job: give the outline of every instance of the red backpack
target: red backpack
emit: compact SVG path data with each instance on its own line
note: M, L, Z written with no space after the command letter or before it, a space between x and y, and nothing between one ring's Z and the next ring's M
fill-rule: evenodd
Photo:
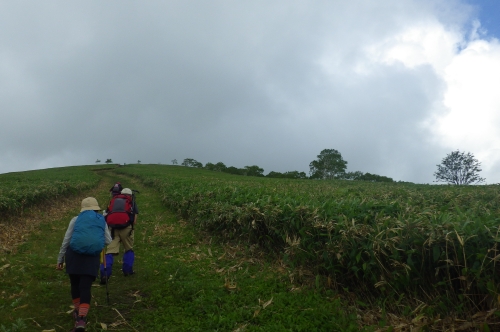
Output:
M113 197L111 200L107 209L106 221L109 226L113 228L124 228L133 223L132 198L130 195L124 195L120 194Z

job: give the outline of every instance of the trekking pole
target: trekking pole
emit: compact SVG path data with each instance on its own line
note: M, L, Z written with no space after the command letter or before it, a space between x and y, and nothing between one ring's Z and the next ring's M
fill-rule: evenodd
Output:
M136 199L135 195L136 193L140 193L139 191L134 189L134 190L131 191L133 192L132 199L132 209L134 217L133 223L132 226L132 231L135 224L135 220L136 214L135 215Z
M107 267L105 253L105 249L103 249L102 253L103 267L104 265L105 278L104 276L106 283L106 291L107 303L109 306L109 294L108 283L109 279L107 273Z

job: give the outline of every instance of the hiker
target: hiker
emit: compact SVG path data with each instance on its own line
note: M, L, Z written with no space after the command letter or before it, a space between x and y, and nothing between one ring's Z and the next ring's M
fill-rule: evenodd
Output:
M96 199L92 197L87 197L81 201L81 209L79 215L71 219L64 237L57 260L57 269L62 271L65 261L66 265L66 273L69 275L71 287L71 294L74 307L73 316L75 323L73 331L85 331L88 311L90 306L91 296L91 285L98 275L100 260L100 255L105 246L112 241L110 232L106 226L104 216L98 213L100 208Z
M106 264L106 270L103 263L100 266L101 284L106 284L112 273L112 266L114 262L114 256L118 256L121 242L124 252L123 256L122 271L125 276L129 276L135 273L133 267L135 256L133 249L134 241L134 226L136 222L139 211L135 200L135 196L130 188L124 188L119 195L114 196L111 200L105 212L106 223L111 231L112 241L107 247L105 256Z
M112 197L113 197L120 194L123 189L123 188L120 182L116 182L113 186L109 191Z

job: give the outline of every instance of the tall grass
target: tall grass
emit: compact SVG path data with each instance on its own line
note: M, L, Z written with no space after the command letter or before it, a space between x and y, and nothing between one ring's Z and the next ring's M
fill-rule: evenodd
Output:
M142 186L132 179L109 172L101 172L102 180L97 187L68 198L65 204L58 204L57 215L43 214L37 227L15 251L0 254L0 332L41 331L67 331L73 325L69 278L62 272L54 269L61 242L71 218L79 212L81 198L91 195L101 203L109 200L108 190L115 181L140 191L137 197L140 213L135 231L135 245L136 259L134 266L136 275L124 277L120 270L121 254L115 262L109 287L99 286L97 281L92 288L92 300L86 332L105 331L190 331L194 332L217 331L374 331L376 323L373 319L366 321L358 318L355 311L333 292L301 287L289 279L287 271L262 259L259 251L249 251L246 246L220 245L184 222L179 222L173 213L166 211L156 190ZM25 217L44 209L35 208L25 212Z
M40 170L0 174L0 213L16 213L20 212L25 208L45 200L56 198L61 195L66 195L84 190L90 188L95 187L99 181L99 177L90 170L99 169L99 167L93 166L77 166L75 167L55 168Z
M175 166L143 165L130 165L117 171L137 176L146 184L159 190L165 204L197 226L214 233L224 239L230 239L258 245L280 255L289 265L306 267L325 277L329 285L375 299L385 299L395 307L403 298L421 304L420 309L440 313L480 311L497 305L500 277L497 261L500 257L497 247L499 237L500 188L496 186L441 186L345 181L326 181L267 179L236 176Z

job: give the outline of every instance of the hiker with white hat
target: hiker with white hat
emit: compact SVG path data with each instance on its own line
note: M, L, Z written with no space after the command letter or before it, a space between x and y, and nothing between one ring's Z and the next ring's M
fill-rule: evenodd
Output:
M114 261L114 256L120 255L119 254L121 244L123 247L122 271L124 276L129 276L134 274L133 266L135 259L135 254L133 250L134 240L134 226L137 220L137 216L139 212L135 199L135 193L139 191L124 188L119 195L114 196L111 200L105 212L106 223L111 230L112 242L107 246L106 251L105 259L101 266L101 278L100 283L106 285L112 273L112 268Z
M81 332L85 331L86 325L86 318L90 307L91 293L91 286L98 274L100 262L100 255L105 246L111 242L111 235L106 224L104 217L98 213L100 208L96 199L92 197L88 197L82 200L81 209L79 215L71 219L59 252L57 263L57 269L62 270L65 262L66 264L66 273L69 275L71 287L71 294L74 307L73 316L75 323L73 331L77 332Z

